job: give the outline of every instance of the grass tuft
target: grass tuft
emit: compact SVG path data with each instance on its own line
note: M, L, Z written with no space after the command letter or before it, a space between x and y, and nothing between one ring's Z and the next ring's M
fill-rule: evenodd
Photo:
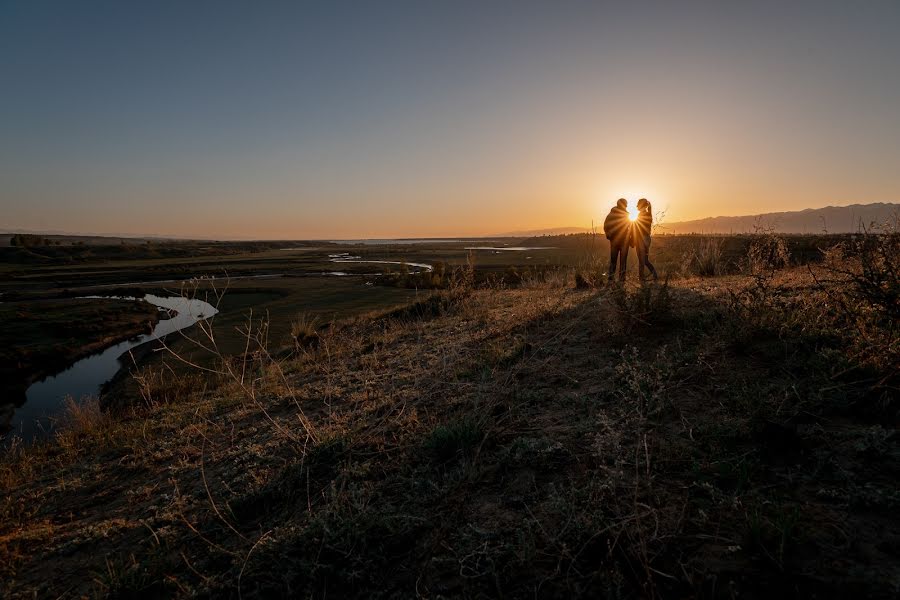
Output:
M434 462L445 463L470 458L474 455L478 447L484 438L484 431L481 425L473 417L465 417L437 426L425 439L424 446Z

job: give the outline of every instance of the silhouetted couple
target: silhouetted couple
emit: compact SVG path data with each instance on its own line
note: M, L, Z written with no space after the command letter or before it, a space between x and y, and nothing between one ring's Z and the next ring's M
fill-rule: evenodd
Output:
M607 238L610 242L610 263L608 273L608 281L612 282L618 266L619 281L625 281L628 251L630 247L635 247L639 263L639 278L643 281L645 268L649 270L655 280L659 279L657 273L649 258L649 250L651 241L652 219L652 206L644 197L637 202L638 213L636 219L632 222L627 207L627 199L618 199L616 206L610 212L604 222L604 231Z

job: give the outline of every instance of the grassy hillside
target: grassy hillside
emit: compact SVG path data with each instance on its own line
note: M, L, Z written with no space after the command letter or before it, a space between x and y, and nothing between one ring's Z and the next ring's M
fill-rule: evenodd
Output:
M520 286L458 284L401 309L344 320L306 336L290 351L265 347L266 323L252 325L243 357L223 359L214 371L175 376L163 367L149 366L137 376L140 392L132 407L110 415L91 403L71 407L68 426L46 444L6 452L0 466L0 595L130 597L573 597L896 597L900 580L898 390L900 357L896 238L831 252L821 266L782 269L777 238L765 238L746 250L746 271L739 275L681 278L657 285L596 288L572 271L523 280Z

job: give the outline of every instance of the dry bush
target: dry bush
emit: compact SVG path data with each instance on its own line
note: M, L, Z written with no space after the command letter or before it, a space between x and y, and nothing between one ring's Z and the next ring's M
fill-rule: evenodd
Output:
M608 244L606 240L595 233L587 238L586 243L575 262L574 272L574 280L576 289L587 289L600 287L606 282L606 271L609 261Z
M305 313L299 313L295 319L291 321L291 337L297 350L317 347L320 341L320 337L318 331L318 318Z
M651 359L643 359L635 346L629 346L621 351L619 364L615 367L618 385L615 392L625 401L634 403L641 416L651 416L659 413L664 409L673 385L674 366L665 346L660 347Z
M605 284L607 279L606 272L608 261L597 259L582 260L579 265L573 270L575 287L577 289L591 289L601 287Z
M885 324L897 322L900 318L900 217L895 217L893 222L879 225L848 241L834 247L825 253L826 259L825 263L826 269L837 275L844 276L850 284L848 294L855 303L865 307L876 315L882 317Z
M101 409L99 400L95 397L87 397L77 401L70 397L66 397L64 404L65 410L59 421L55 439L59 447L70 453L77 453L84 448L92 444L107 444L114 434L114 423L107 413Z
M790 254L784 239L770 231L757 235L748 246L746 255L743 260L745 272L751 277L751 284L736 290L729 290L729 308L743 323L757 327L768 327L780 332L793 328L797 303L786 297L781 289L775 284L775 275L790 264Z
M107 424L109 416L101 410L99 400L95 397L87 397L78 402L69 396L64 401L65 409L59 425L62 430L75 435L90 433Z
M450 277L449 289L454 290L467 289L471 290L475 284L475 254L470 250L467 255L466 263L463 267L454 269Z
M137 386L144 406L151 407L190 400L204 393L211 379L196 373L177 373L168 365L164 363L158 366L147 366L139 369L131 375Z
M790 253L784 239L770 231L756 236L750 244L745 261L745 268L747 273L756 279L771 279L777 271L786 267L790 264Z
M701 240L694 244L685 252L682 259L681 270L683 274L705 277L719 276L727 272L724 257L724 239L711 238Z
M661 326L665 324L672 315L672 300L669 286L668 277L660 284L647 284L633 290L620 286L613 287L605 297L605 301L610 303L617 318L611 322L616 324L620 333L629 334L637 329Z
M570 270L566 268L556 268L552 269L529 270L522 274L520 286L526 289L563 289L568 287L569 276Z
M880 384L888 387L897 383L900 360L900 258L900 224L896 217L892 222L874 227L857 236L824 252L822 271L814 275L821 291L826 295L836 309L833 315L833 326L847 335L852 341L851 354L860 364L869 365L884 373Z

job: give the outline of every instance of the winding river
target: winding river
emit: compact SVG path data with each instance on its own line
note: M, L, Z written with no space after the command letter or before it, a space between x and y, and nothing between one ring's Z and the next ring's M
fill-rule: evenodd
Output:
M142 300L173 313L173 317L158 321L152 332L117 344L100 352L77 361L64 371L32 384L26 391L26 399L23 405L15 408L10 425L12 429L10 433L22 438L26 442L45 436L53 430L55 417L62 410L66 396L78 399L87 396L96 396L100 391L102 385L111 379L121 367L120 357L128 351L140 345L189 327L202 320L208 319L218 312L215 307L201 300L178 297L163 297L147 294ZM89 296L100 301L109 297Z
M27 443L52 433L59 415L63 411L66 396L77 400L87 396L97 396L103 384L112 379L122 366L124 354L135 347L189 327L202 320L208 319L218 312L216 308L204 301L177 296L161 296L146 294L143 300L172 313L172 317L158 322L152 332L117 344L74 363L64 371L32 384L26 391L25 400L20 406L0 405L0 438L17 436ZM432 265L423 263L383 260L370 260L345 252L328 255L331 263L364 263L390 265L406 265L412 273L433 271ZM276 278L285 276L282 273L234 277L230 279ZM345 277L354 274L342 271L302 274L307 276L318 275ZM138 282L110 285L105 287L122 287L152 282ZM83 296L101 301L111 298L107 296ZM4 422L10 424L10 432L4 436ZM176 282L179 280L154 281L155 284ZM118 299L139 299L130 297Z
M429 264L403 261L377 260L373 260L363 259L359 256L351 255L348 253L340 253L336 254L329 254L330 261L334 263L357 263L380 264L405 265L414 269L412 272L421 272L422 271L429 272L433 271L433 266ZM419 271L414 270L419 268Z

